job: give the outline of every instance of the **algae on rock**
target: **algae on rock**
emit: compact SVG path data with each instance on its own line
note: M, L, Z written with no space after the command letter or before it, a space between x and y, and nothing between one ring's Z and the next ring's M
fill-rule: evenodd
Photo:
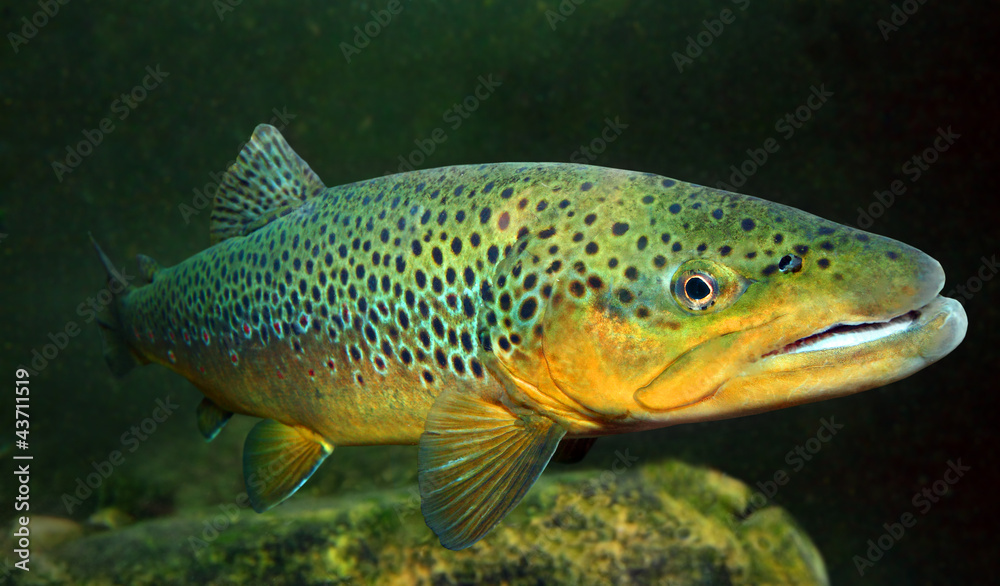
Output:
M721 473L668 460L628 469L545 474L514 512L484 539L463 552L444 549L423 522L415 488L322 500L294 499L264 516L232 504L181 517L143 522L115 531L94 534L63 545L48 553L54 571L78 584L339 584L343 583L424 584L500 583L505 584L571 583L576 584L827 584L826 570L818 551L787 513L774 506L747 513L751 489ZM45 582L45 576L19 577L19 583Z

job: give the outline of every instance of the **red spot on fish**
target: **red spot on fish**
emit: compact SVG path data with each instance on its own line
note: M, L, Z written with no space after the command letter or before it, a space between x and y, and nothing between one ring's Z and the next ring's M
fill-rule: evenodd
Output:
M199 371L203 374L205 374L205 370L204 366L200 366L199 369Z
M245 335L249 336L251 332L251 329L249 325L248 324L244 324L243 326L243 330Z
M273 325L273 328L276 334L280 336L282 334L281 323L276 321Z
M503 212L498 219L498 228L501 230L506 230L509 225L510 217L508 212Z
M308 372L309 376L311 377L315 375L315 374L313 369L309 369Z
M328 359L327 364L328 368L332 369L331 370L335 368L334 362L332 359Z
M184 331L183 336L185 343L190 344L190 337L188 332L186 331Z
M308 326L309 322L308 318L304 315L300 317L299 322L302 327L305 328Z
M168 331L168 336L172 344L173 343L175 342L175 338L174 334L172 330Z
M168 349L167 354L168 360L172 363L176 363L176 357L173 351Z
M233 364L237 364L239 360L238 356L235 351L230 351L230 357Z
M155 340L154 334L152 330L148 330L147 332L147 336L150 342L154 342Z
M279 379L283 379L284 377L281 371L279 369L277 372L277 376Z
M210 337L208 331L204 329L202 331L202 336L203 342L207 345L209 345L210 341Z

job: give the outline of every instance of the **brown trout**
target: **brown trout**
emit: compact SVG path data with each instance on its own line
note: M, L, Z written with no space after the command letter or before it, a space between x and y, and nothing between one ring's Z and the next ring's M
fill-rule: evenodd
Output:
M272 126L260 125L215 194L209 248L168 269L140 255L142 284L126 289L100 321L108 363L118 375L140 363L160 363L189 379L205 396L198 410L199 430L211 440L234 412L261 418L244 443L244 473L252 506L262 512L292 495L338 445L419 444L419 482L424 518L446 548L463 549L478 541L518 503L556 452L580 453L600 436L738 416L849 394L902 379L950 353L965 336L968 320L959 302L939 296L945 277L938 262L915 248L767 201L649 174L574 164L502 163L421 170L328 189ZM98 248L111 279L116 272Z

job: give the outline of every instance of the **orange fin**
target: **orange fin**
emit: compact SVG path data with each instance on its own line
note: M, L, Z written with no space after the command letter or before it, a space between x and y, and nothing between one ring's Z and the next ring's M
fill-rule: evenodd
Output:
M421 507L426 522L439 538L443 546L455 550L467 548L487 534L523 497L545 468L566 430L550 419L530 411L513 411L496 397L486 397L445 390L438 398L430 412L419 445L419 483L422 500Z
M197 408L197 422L199 430L206 440L210 441L214 439L222 428L229 420L234 413L226 411L218 406L206 397L201 402Z
M296 492L310 477L334 448L318 435L304 428L290 426L271 420L262 420L253 427L246 439L243 457L244 478L252 507L258 512L263 512L278 504Z

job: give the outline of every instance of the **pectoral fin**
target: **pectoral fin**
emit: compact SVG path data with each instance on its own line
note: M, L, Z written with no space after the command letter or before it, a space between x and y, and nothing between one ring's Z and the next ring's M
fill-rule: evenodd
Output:
M244 477L251 504L255 511L264 512L289 497L305 483L334 448L318 435L304 428L290 426L271 420L263 420L256 424L247 437L243 457Z
M196 410L198 429L208 442L213 440L228 421L234 414L219 407L208 398L203 398Z
M488 533L522 498L544 470L566 430L550 419L526 410L516 412L496 398L445 391L438 398L429 414L419 446L419 479L422 511L426 522L439 538L443 546L455 550L467 548Z

